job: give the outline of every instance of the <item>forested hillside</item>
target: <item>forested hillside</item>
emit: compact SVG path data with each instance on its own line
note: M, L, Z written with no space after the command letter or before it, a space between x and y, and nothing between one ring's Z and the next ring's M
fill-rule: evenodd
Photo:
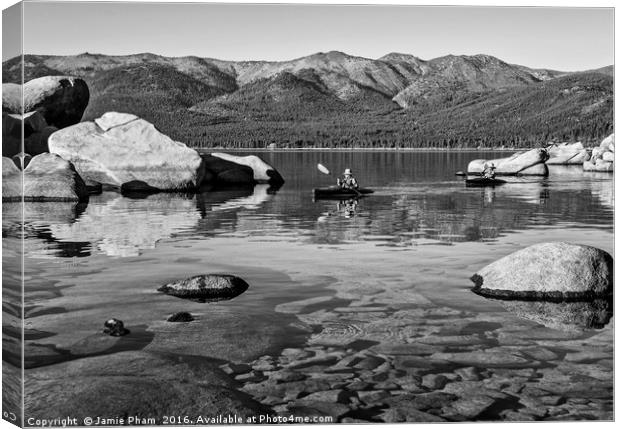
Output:
M45 75L68 74L83 77L89 85L91 98L83 119L90 120L107 111L131 112L153 122L160 130L178 140L200 147L264 147L273 143L280 147L432 147L443 148L512 146L517 147L543 146L549 141L581 140L585 143L595 142L613 131L613 66L581 73L564 73L509 64L488 55L450 56L425 61L410 55L393 53L374 60L332 51L284 62L245 61L234 62L194 57L171 58L150 54L115 56L88 54L73 56L25 56L25 80ZM16 58L3 63L3 82L18 82L22 71Z

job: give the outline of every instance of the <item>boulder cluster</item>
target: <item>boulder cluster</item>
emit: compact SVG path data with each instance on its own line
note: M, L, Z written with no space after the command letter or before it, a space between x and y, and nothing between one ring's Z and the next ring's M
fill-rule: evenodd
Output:
M583 165L583 171L613 172L615 146L614 148L614 133L603 140L599 146L591 149L585 148L581 142L571 143L550 143L545 149L534 149L523 152L518 152L509 157L496 159L477 159L470 162L467 169L467 174L473 175L482 174L486 164L493 164L495 168L495 173L499 175L523 175L546 176L550 173L547 165Z
M613 171L615 147L614 140L614 134L612 134L605 138L598 147L593 148L591 154L591 158L583 163L584 171Z
M43 201L83 201L92 193L107 189L125 192L169 192L197 190L202 184L233 186L267 183L279 187L284 181L281 175L271 166L256 156L243 157L218 153L202 156L198 152L160 132L154 125L132 114L126 113L108 112L93 121L80 122L89 101L89 88L81 78L67 76L45 76L20 85L11 83L3 84L3 201L20 200Z

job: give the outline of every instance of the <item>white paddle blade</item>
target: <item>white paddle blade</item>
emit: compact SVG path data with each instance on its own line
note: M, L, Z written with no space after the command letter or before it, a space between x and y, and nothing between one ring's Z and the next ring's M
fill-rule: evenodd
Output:
M330 173L330 172L326 167L319 163L317 165L318 170L323 173L329 175Z

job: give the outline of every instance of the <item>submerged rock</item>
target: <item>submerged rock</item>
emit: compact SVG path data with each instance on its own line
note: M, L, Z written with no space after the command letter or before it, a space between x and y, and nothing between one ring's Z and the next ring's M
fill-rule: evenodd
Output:
M613 291L613 259L607 252L590 246L560 242L552 242L533 245L504 257L479 270L471 279L475 283L474 292L484 296L500 298L564 300L569 299L588 299L609 296Z
M218 368L212 360L178 355L166 355L134 351L81 359L31 370L26 378L25 389L29 399L25 406L25 413L34 418L52 419L69 416L76 417L79 421L88 416L134 416L154 418L161 423L163 416L187 415L198 416L236 415L244 417L270 413L269 409L237 390L234 382ZM103 394L107 399L102 401Z
M549 156L545 149L533 149L528 151L515 153L511 157L490 160L482 159L477 159L470 162L467 169L467 174L479 174L483 172L485 163L491 163L497 167L495 171L497 175L539 175L544 176L548 175L548 169L545 163Z
M2 196L3 201L20 201L23 197L25 201L84 201L88 199L88 191L84 182L71 163L54 154L44 153L31 158L23 171L18 168L13 160L5 157L2 158L2 175L3 179Z
M178 297L202 302L218 300L230 299L239 295L247 290L249 286L243 279L232 275L214 274L207 274L176 281L169 283L159 288L158 291Z
M181 142L177 142L160 132L150 123L133 115L109 112L92 122L83 122L58 131L51 135L48 142L50 152L55 153L74 163L77 170L86 181L117 187L130 183L130 189L136 183L163 191L178 191L198 188L204 176L204 167L202 159L198 153Z

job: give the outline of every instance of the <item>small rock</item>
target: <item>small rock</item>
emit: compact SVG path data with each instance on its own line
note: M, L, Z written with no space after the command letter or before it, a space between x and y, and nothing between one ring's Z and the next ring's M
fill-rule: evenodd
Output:
M166 320L169 322L190 322L194 320L194 318L190 313L186 312L178 312L173 314Z
M356 380L346 385L346 388L351 391L360 391L367 390L372 386L370 383L359 380Z
M480 375L478 369L475 367L467 367L463 368L460 368L454 371L457 375L461 377L462 380L467 381L479 381L480 379Z
M245 383L256 383L264 380L267 378L259 371L251 371L251 372L235 376L235 380Z
M472 419L481 414L495 403L497 399L482 395L474 395L461 398L456 401L451 403L448 407L456 411L460 415Z
M271 379L280 382L289 382L300 381L306 379L306 375L302 374L303 373L287 370L283 370L273 373L270 377Z
M389 408L378 416L381 420L387 423L396 423L405 422L409 423L416 422L441 422L446 420L438 416L420 411L412 408L402 407L404 408Z
M385 359L375 356L370 356L363 359L353 367L357 368L369 370L373 370L375 369L385 362Z
M319 391L315 392L303 397L304 401L338 403L347 403L351 395L351 394L341 389L337 389L335 390L331 390Z
M588 351L583 352L569 353L565 355L564 360L566 361L579 363L591 361L608 358L613 354L610 352Z
M343 404L330 402L314 401L304 398L288 405L287 409L293 416L314 416L321 417L330 416L335 419L337 419L346 414L350 411L350 408Z
M230 375L234 374L236 375L250 372L253 368L249 365L244 363L239 363L229 362L219 367L227 374Z
M432 390L438 390L442 389L447 384L448 380L445 376L437 374L429 374L422 377L422 386L426 387Z
M369 421L355 418L345 417L341 419L341 423L348 424L354 424L358 423L363 424L367 424L372 423Z
M252 365L253 369L260 371L272 371L277 369L277 365L274 363L274 359L270 356L264 356L256 360Z
M381 402L382 400L391 396L390 393L384 390L375 390L371 391L362 391L358 392L358 396L361 401L367 404L375 404Z
M118 319L113 318L106 321L104 325L103 333L107 334L111 336L122 336L126 335L130 333L130 331L124 328L124 325L122 321Z
M500 416L504 419L502 420L519 422L526 421L537 421L536 417L530 414L522 413L512 410L505 410L500 413Z

